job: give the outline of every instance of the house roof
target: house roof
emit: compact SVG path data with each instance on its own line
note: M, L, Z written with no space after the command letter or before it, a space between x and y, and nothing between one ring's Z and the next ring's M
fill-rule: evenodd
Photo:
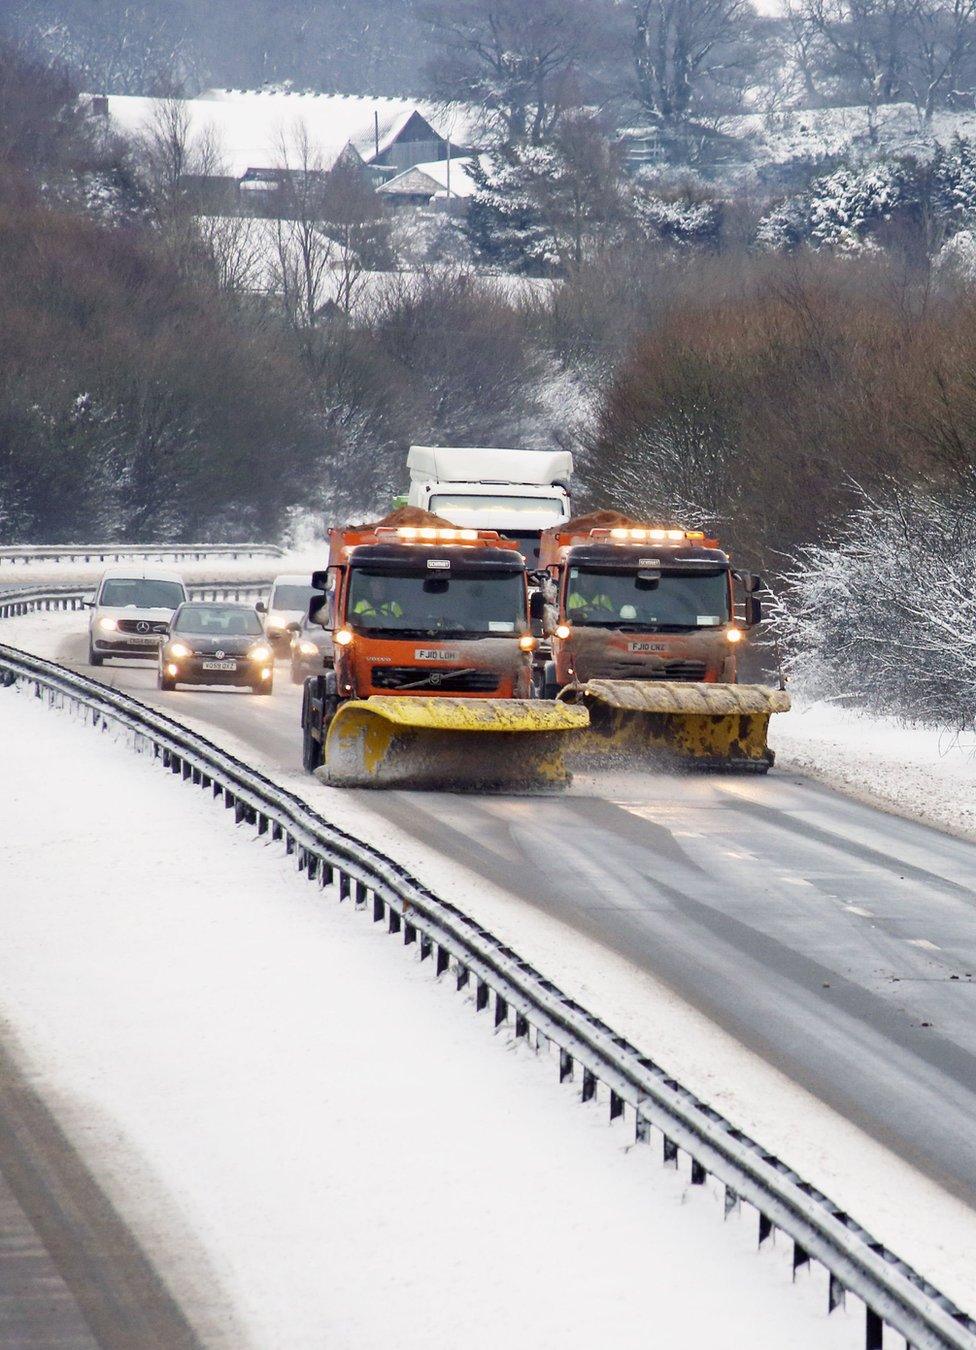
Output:
M389 180L378 188L379 193L392 196L409 196L426 194L432 197L443 197L448 195L448 165L446 159L418 164ZM453 158L450 164L450 197L455 198L468 198L474 194L476 185L470 173L471 158Z

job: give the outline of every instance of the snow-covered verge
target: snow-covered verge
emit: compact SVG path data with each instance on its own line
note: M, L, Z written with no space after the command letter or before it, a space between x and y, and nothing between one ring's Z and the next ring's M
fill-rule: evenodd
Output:
M779 768L798 770L847 793L900 814L968 838L976 838L976 733L943 731L931 726L914 726L893 717L883 717L821 701L811 702L796 698L791 714L770 719L770 742L777 753Z
M826 1347L858 1344L863 1334L852 1310L827 1319L820 1272L791 1287L787 1247L757 1257L753 1218L721 1223L718 1196L659 1166L656 1151L630 1147L630 1133L607 1126L605 1106L581 1109L557 1083L553 1062L492 1033L469 1004L360 914L300 880L280 848L233 828L228 814L116 741L13 690L0 691L6 799L0 830L4 942L0 948L0 1012L34 1081L213 1345L279 1347L554 1347L669 1345Z

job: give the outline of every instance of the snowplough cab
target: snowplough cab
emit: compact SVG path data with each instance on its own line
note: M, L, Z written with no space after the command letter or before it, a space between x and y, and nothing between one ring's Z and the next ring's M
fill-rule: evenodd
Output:
M552 640L552 658L544 664L537 684L542 695L588 709L590 725L573 743L573 761L590 762L608 758L713 769L766 772L775 758L766 741L770 715L789 710L790 698L783 689L738 683L738 666L750 632L761 619L758 577L733 571L729 558L705 532L639 524L615 512L597 512L543 533L540 561L546 572L544 626ZM736 614L734 582L745 592L741 619Z
M304 765L332 785L351 786L536 789L562 786L569 779L564 760L565 742L589 723L585 708L532 700L531 664L536 641L529 630L526 562L514 542L501 539L496 531L459 528L417 508L405 507L375 524L331 531L330 568L312 577L319 593L310 606L310 618L333 630L334 669L306 682L302 716Z

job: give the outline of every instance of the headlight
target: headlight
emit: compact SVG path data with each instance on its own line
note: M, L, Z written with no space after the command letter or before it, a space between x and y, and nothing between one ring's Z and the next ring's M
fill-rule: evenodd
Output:
M106 631L116 631L118 628L118 622L115 618L109 617L102 617L99 622L102 629Z
M343 647L349 645L353 640L354 634L347 628L340 628L334 632L333 639L334 643Z
M734 644L741 642L743 638L743 634L742 630L735 628L730 628L725 631L725 636L727 641Z
M298 644L300 653L306 656L314 656L318 654L319 649L314 643L307 641L303 641Z
M570 625L563 623L559 623L555 629L555 636L560 639L564 640L569 638L572 630Z
M519 639L519 646L522 651L529 652L533 651L537 645L535 637L530 634L522 634Z
M171 657L179 659L183 659L192 655L192 650L186 644L177 641L170 645L168 651Z
M254 661L263 662L270 660L273 654L269 646L265 644L259 644L250 650L248 654L250 659Z

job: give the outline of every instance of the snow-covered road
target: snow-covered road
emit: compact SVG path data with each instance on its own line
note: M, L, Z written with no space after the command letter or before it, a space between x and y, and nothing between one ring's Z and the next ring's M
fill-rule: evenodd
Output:
M581 780L561 799L335 792L300 773L297 696L281 667L271 701L221 691L158 693L150 669L117 664L99 674L210 735L307 797L319 811L401 859L430 885L452 899L836 1199L967 1308L976 1306L976 1280L968 1254L976 1243L976 1032L971 1014L976 972L976 848L779 770L765 780L623 775ZM80 615L51 615L9 622L0 636L87 671Z
M409 950L385 938L362 914L302 881L281 848L234 829L229 814L116 741L16 691L0 690L5 797L0 854L3 875L0 1015L30 1079L52 1104L66 1133L211 1345L268 1350L487 1347L588 1350L594 1347L854 1347L863 1333L852 1309L827 1319L822 1272L791 1285L787 1248L756 1254L754 1216L721 1221L721 1199L661 1166L656 1151L632 1147L630 1133L606 1123L606 1109L574 1106L551 1061L499 1035Z

